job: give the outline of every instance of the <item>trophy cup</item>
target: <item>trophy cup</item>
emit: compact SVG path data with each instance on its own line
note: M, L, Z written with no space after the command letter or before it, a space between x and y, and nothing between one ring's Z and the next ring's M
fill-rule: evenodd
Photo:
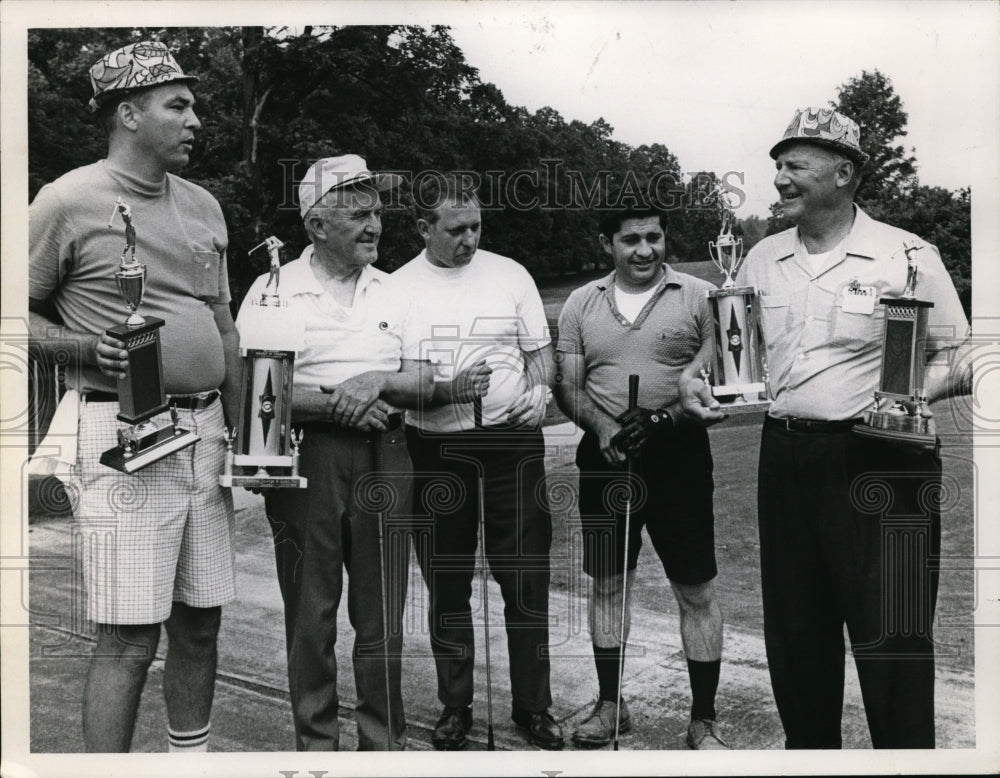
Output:
M106 330L107 334L124 343L128 356L128 370L125 378L119 379L117 388L120 408L116 418L132 426L118 431L119 445L102 453L100 462L114 469L130 474L198 441L200 436L177 426L177 412L171 408L171 421L157 426L150 418L169 408L162 380L162 359L159 330L165 323L161 318L139 316L137 309L143 297L146 277L146 266L138 262L135 256L136 234L129 206L118 197L109 225L110 229L116 214L120 214L125 225L125 243L116 277L119 292L130 315L125 323Z
M922 246L904 244L903 249L907 259L907 279L901 298L883 297L879 302L886 307L882 339L883 349L879 387L874 393L873 409L865 412L865 422L852 427L856 433L863 436L895 441L931 449L937 448L934 420L922 414L928 407L923 385L926 362L926 338L928 313L935 303L916 299L917 265L914 255Z
M770 403L769 377L760 326L756 291L753 286L736 287L735 278L743 261L742 240L732 234L734 216L721 188L717 186L713 194L722 214L722 226L716 241L709 243L712 261L725 277L722 287L707 292L713 316L713 356L711 365L702 367L701 374L724 413L746 413L766 410Z
M291 428L292 382L295 354L304 347L304 323L299 317L289 317L277 292L280 276L279 250L284 244L272 235L248 253L266 246L270 257L270 276L259 300L253 301L240 314L240 347L243 360L240 415L237 428L226 432L227 449L224 471L219 480L221 486L257 488L306 488L307 479L298 475L299 449L303 436L302 432L294 433Z

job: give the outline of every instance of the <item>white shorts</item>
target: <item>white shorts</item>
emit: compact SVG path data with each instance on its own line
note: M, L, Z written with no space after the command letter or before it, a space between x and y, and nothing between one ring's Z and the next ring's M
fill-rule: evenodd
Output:
M225 453L223 410L219 400L202 410L178 409L179 425L200 435L200 441L129 475L100 464L101 453L117 444L116 430L124 424L115 419L120 407L114 402L91 402L81 404L78 457L73 488L77 492L74 512L81 533L84 579L88 597L87 618L101 624L150 624L163 622L170 614L173 600L195 607L215 607L235 599L235 521L231 491L218 486ZM153 418L158 424L170 418L166 412Z

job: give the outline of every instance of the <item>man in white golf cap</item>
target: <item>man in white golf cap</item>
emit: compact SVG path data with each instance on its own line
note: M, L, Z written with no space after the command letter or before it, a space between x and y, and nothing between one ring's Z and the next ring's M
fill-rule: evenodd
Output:
M108 134L108 158L67 173L40 191L29 209L29 306L32 337L41 348L75 342L78 361L68 367L67 385L81 393L74 515L81 530L88 617L99 626L84 693L83 728L85 748L92 752L128 752L147 671L155 656L163 623L170 639L163 678L170 751L206 750L213 696L221 606L235 598L233 503L230 492L217 484L224 458L224 413L234 423L238 404L238 340L231 316L226 254L229 239L220 206L207 191L173 174L187 163L199 125L189 84L198 79L184 73L163 43L143 41L110 52L90 69L94 96L91 105ZM136 254L148 269L140 313L164 319L161 340L164 387L183 427L201 436L198 442L129 476L100 464L101 453L117 444L119 401L116 380L129 370L128 351L104 330L124 321L124 309L115 279L122 248L122 228L109 229L108 220L119 198L128 206L127 236L134 237ZM166 411L151 420L158 425L170 417Z
M737 278L737 286L754 285L759 296L773 400L763 426L759 464L758 506L765 641L772 687L789 748L840 748L844 680L844 625L848 630L874 748L934 748L934 621L941 533L941 460L937 451L855 434L879 386L885 306L876 302L883 297L901 298L910 278L906 249L918 248L918 297L930 302L925 391L929 402L963 390L954 351L966 337L970 327L937 249L915 235L872 219L852 201L869 155L861 149L859 125L850 118L826 107L799 109L770 154L776 165L775 185L792 228L764 239L751 250ZM699 379L685 380L686 404L699 405L691 395Z
M308 479L308 489L275 489L266 495L267 515L273 531L279 583L285 606L289 685L298 750L339 750L337 668L334 648L345 567L348 572L348 614L355 632L353 659L357 702L355 709L359 750L400 750L406 745L405 721L400 690L401 620L405 596L408 558L407 516L412 498L411 467L397 407L416 407L422 392L422 374L415 360L402 361L402 334L410 307L407 296L395 292L385 273L374 268L381 231L381 192L398 184L398 176L372 174L359 155L323 158L309 168L299 187L300 210L310 243L299 258L282 267L280 293L289 315L305 319L306 345L295 361L292 416L293 427L303 430L300 473ZM264 274L252 284L237 323L241 323L252 301L259 299L270 277Z

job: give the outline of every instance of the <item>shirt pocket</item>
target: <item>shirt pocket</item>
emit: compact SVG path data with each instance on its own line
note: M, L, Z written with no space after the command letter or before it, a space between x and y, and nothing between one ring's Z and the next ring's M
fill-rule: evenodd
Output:
M651 356L656 362L669 366L686 366L698 351L701 344L700 339L700 333L693 320L689 323L673 329L669 328L658 330L652 348Z
M881 339L885 312L883 307L876 307L871 314L844 311L842 301L838 301L834 304L830 343L854 351L858 351L879 343Z
M789 333L790 298L786 296L757 294L757 298L765 343L776 343Z
M219 252L214 250L193 250L192 273L192 286L194 294L197 298L209 302L214 301L219 295L219 279L221 258Z

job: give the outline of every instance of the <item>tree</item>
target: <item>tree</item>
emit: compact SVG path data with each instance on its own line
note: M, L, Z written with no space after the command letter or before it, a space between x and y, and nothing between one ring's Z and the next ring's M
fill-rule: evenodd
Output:
M107 140L86 108L90 95L88 69L101 54L131 42L154 39L167 45L187 72L200 76L195 91L202 128L184 176L209 190L221 204L229 232L228 264L234 304L238 305L253 279L268 268L265 253L247 253L270 234L285 242L284 261L296 257L307 242L296 202L296 186L310 164L320 157L360 153L374 170L403 172L411 179L423 171L468 171L479 176L491 202L484 219L483 248L513 256L538 278L587 270L606 259L597 247L598 212L611 187L629 174L644 183L659 173L680 171L676 157L661 143L634 148L613 139L613 128L601 118L588 122L566 119L549 106L534 112L507 103L499 89L482 82L445 26L342 26L273 27L32 29L28 35L29 81L28 103L30 199L43 184L72 169L103 157ZM378 265L389 272L414 256L422 246L407 208L409 193L404 189L385 204ZM680 243L704 249L703 240L685 237L698 219L677 218L672 231Z
M755 245L763 239L767 233L767 220L755 215L751 215L739 220L739 224L742 234L744 251L748 251Z
M858 122L861 129L861 148L871 156L863 172L862 181L855 199L864 207L867 203L879 201L888 194L907 190L917 184L916 161L912 148L907 152L901 142L905 136L908 117L890 79L878 70L866 71L837 88L838 100L830 102L833 108Z

